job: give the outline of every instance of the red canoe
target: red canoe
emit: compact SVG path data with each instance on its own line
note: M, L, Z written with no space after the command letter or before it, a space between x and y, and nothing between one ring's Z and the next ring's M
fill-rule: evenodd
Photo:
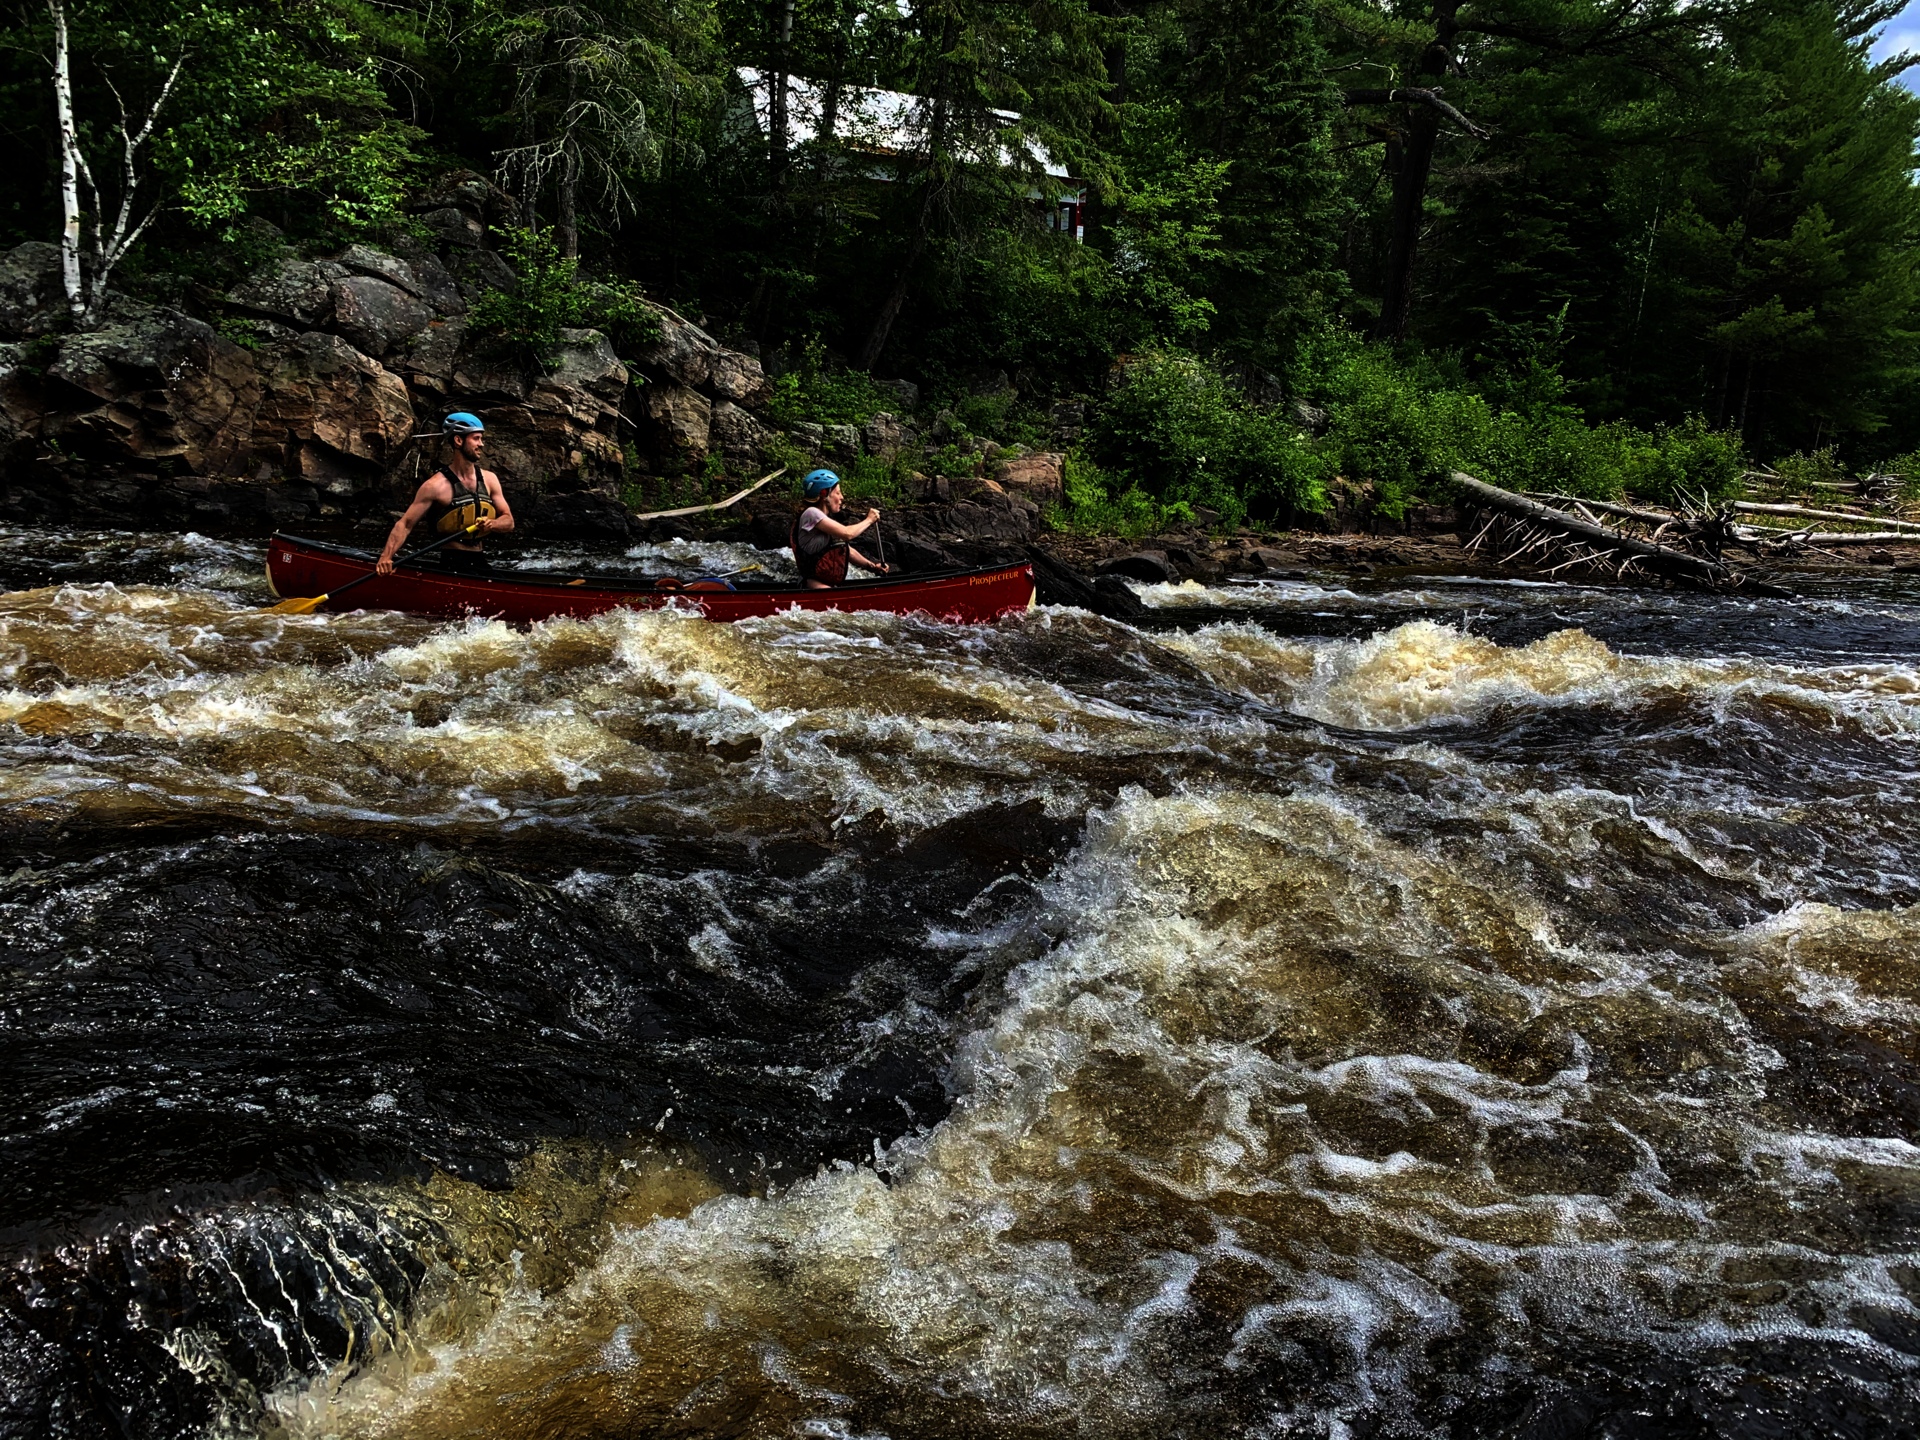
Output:
M978 570L925 572L910 577L856 580L830 590L807 590L794 583L734 581L728 585L670 580L620 583L601 579L500 572L476 575L442 571L428 558L410 564L403 553L392 574L361 583L322 609L384 609L446 617L477 615L522 623L562 616L589 617L620 607L650 609L678 600L696 607L709 619L727 621L770 615L789 609L922 613L951 622L984 622L1031 608L1036 598L1032 567L1025 563ZM267 576L275 595L284 599L331 593L369 573L375 558L367 552L277 533L268 545Z

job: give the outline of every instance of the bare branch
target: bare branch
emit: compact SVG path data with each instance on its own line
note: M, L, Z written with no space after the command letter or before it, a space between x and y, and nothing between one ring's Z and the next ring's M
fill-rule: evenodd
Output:
M1475 138L1483 140L1491 138L1493 131L1477 124L1443 99L1439 88L1400 87L1386 90L1360 89L1344 91L1345 103L1351 106L1378 105L1403 103L1420 104L1432 109L1458 124Z

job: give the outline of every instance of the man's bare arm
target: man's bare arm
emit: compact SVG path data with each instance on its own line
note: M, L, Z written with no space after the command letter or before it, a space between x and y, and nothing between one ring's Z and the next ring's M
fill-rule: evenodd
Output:
M428 493L431 482L423 485L406 511L399 517L391 531L376 565L377 572L384 575L392 573L394 557L405 542L414 527L430 508L434 497Z
M515 520L497 476L492 472L486 472L486 484L497 513L485 526L482 533L503 534L512 532L515 528Z

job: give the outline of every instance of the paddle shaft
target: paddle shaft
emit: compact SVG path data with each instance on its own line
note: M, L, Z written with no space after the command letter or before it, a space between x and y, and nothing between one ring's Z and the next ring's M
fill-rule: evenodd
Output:
M442 546L469 536L480 529L480 523L476 522L414 551L412 558L428 553ZM375 569L362 576L358 577L319 597L317 603L324 602L335 598L358 585L378 577L380 572Z

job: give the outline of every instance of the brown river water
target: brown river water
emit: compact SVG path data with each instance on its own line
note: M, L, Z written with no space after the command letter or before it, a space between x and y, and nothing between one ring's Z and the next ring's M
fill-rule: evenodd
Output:
M1730 600L1424 576L1142 590L1165 622L1142 630L1058 608L975 629L891 616L788 616L722 627L673 611L517 628L373 614L267 617L259 545L195 537L0 531L0 1044L0 1437L854 1437L1883 1436L1920 1434L1920 583L1896 574L1804 583L1800 600ZM687 544L598 561L712 572L765 557Z

